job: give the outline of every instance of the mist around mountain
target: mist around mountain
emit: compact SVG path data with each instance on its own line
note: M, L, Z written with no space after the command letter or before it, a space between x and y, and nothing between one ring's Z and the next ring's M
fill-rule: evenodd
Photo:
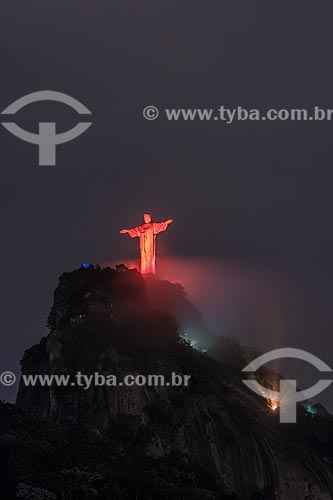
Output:
M47 323L50 333L23 355L22 375L69 375L74 378L76 373L114 375L120 380L125 376L160 374L169 380L171 372L190 376L189 386L102 386L93 384L88 387L27 386L21 378L16 405L1 403L0 408L0 483L1 499L58 500L274 500L332 500L333 420L323 409L298 405L297 424L280 424L278 414L265 399L253 394L243 383L241 370L254 354L235 339L217 336L210 331L200 313L181 286L152 276L144 279L138 272L121 265L114 269L95 267L82 268L61 275ZM261 382L272 387L280 376L262 369L258 375Z

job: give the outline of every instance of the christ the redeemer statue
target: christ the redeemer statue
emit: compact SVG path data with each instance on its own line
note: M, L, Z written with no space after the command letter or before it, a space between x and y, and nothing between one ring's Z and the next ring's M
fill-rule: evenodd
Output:
M122 234L128 233L131 238L140 237L141 269L141 274L147 274L151 273L155 275L156 246L156 236L157 234L166 230L169 224L173 223L172 219L162 222L153 222L150 214L146 213L144 215L144 223L131 229L124 229L119 232Z

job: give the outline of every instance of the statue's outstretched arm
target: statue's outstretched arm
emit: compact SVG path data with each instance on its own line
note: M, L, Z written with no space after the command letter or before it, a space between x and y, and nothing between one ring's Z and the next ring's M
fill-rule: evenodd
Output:
M154 225L154 234L157 234L166 230L169 224L171 224L173 221L173 219L168 219L167 221L159 222L155 222Z
M128 229L123 229L119 232L122 234L126 234L128 233L131 238L138 237L140 236L140 231L139 233L138 227L134 227L136 228Z

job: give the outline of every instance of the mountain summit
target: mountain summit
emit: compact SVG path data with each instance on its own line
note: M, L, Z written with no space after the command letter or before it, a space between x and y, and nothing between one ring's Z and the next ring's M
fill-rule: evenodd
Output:
M265 400L255 395L244 386L240 369L245 354L230 341L224 340L224 351L234 352L228 362L211 358L214 347L206 353L193 348L187 338L205 331L206 326L198 311L180 286L152 277L143 278L137 271L119 265L114 269L91 266L61 275L48 320L49 334L36 345L27 350L22 361L22 376L16 405L1 404L0 409L1 492L4 500L13 498L77 500L95 499L108 500L265 500L331 500L333 479L332 466L332 417L324 414L311 415L300 406L297 424L280 424L277 412L272 411ZM72 382L78 373L88 376L92 383L81 386L71 382L69 386L26 384L28 376L68 376ZM146 384L120 385L126 376L146 378L156 374L172 381L172 376L188 377L188 384L152 385ZM101 376L111 383L102 385Z

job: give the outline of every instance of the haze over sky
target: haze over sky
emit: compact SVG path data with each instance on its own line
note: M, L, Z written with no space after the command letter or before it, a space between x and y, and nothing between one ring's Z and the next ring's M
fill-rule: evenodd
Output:
M143 211L151 211L156 220L175 218L175 222L160 240L160 254L191 263L191 272L196 273L195 263L209 262L204 282L208 297L220 297L224 304L202 304L214 324L225 317L229 297L242 341L277 348L277 324L281 326L281 343L309 350L332 365L333 352L332 327L333 240L332 236L333 122L242 122L229 125L219 122L168 122L163 116L152 122L142 118L144 106L210 108L242 106L248 108L333 108L332 21L333 5L328 0L320 2L208 1L141 1L79 0L50 2L14 0L2 4L0 22L0 111L20 97L38 90L55 90L74 96L92 111L93 126L79 138L57 148L57 166L38 166L38 147L21 141L0 127L1 277L1 330L0 371L9 370L19 373L18 364L24 350L46 334L45 320L59 275L86 262L126 261L137 257L137 244L119 234L119 229L141 223ZM37 132L39 121L56 121L61 132L77 124L79 116L67 107L56 103L39 103L21 110L14 121L26 129ZM247 299L231 301L226 283L251 283ZM2 399L13 400L16 389L0 387ZM328 389L322 399L333 410L332 389ZM265 329L252 326L264 320Z

